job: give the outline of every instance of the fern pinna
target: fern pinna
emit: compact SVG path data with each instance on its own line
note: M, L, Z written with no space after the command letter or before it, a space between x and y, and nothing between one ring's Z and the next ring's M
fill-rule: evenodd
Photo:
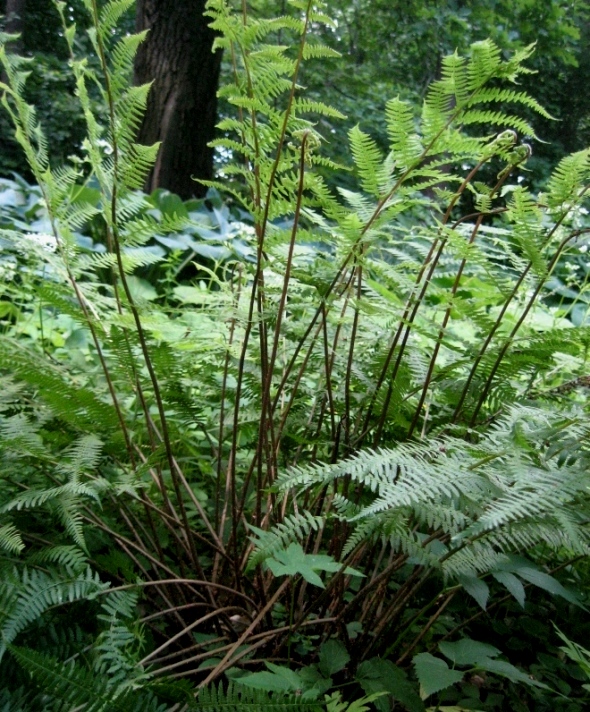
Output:
M221 120L215 145L232 159L209 186L226 192L241 208L241 251L215 235L200 211L183 206L165 215L139 190L159 150L133 141L150 87L130 87L128 79L141 34L118 37L115 25L132 0L83 1L95 24L90 34L101 72L76 56L76 32L59 2L79 98L88 124L82 164L53 169L42 129L22 94L28 63L1 49L3 100L42 194L44 225L53 251L16 228L0 233L19 275L4 294L19 316L2 326L0 420L3 471L0 488L3 583L2 642L12 669L30 672L40 689L63 670L62 704L126 705L131 688L144 689L146 709L158 709L163 676L209 683L231 668L304 655L311 642L356 632L353 666L368 654L387 654L402 663L412 655L454 597L469 594L483 609L501 585L523 603L525 587L534 584L577 605L578 597L542 568L587 553L587 432L582 391L588 351L588 327L574 327L552 303L548 284L568 253L584 244L589 155L586 150L563 159L541 192L527 186L526 166L536 134L521 114L549 116L519 85L531 47L506 57L490 40L475 44L469 57L447 56L420 110L394 97L385 106L386 135L381 143L357 126L348 134L357 189L334 188L336 166L322 155L321 117L338 118L338 110L306 99L300 81L302 65L335 54L317 42L313 27L330 22L324 2L291 0L289 16L268 19L221 0L210 0L207 11L233 75L221 93L236 113ZM96 628L91 634L73 625L64 649L48 655L35 650L34 630L49 630L63 604L87 607ZM107 118L93 115L89 83L100 85ZM195 262L196 280L177 285L178 263ZM162 246L180 234L193 252L166 254ZM197 261L208 241L222 248L218 259ZM455 612L457 633L468 618Z

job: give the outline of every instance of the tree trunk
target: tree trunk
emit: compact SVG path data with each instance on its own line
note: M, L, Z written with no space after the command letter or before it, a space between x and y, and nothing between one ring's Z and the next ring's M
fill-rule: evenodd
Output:
M10 51L18 54L22 53L23 45L22 38L22 34L24 26L24 21L26 0L6 0L5 17L5 31L10 34L21 34L20 38L9 45Z
M185 199L203 195L207 190L193 179L210 179L213 175L213 150L206 145L214 136L217 108L217 91L221 61L221 52L211 53L214 35L203 15L206 0L137 0L136 31L149 28L149 35L140 48L135 61L135 83L139 84L154 81L149 97L147 110L138 138L139 143L148 145L161 140L162 145L155 165L147 181L146 190L150 192L158 187L166 188Z

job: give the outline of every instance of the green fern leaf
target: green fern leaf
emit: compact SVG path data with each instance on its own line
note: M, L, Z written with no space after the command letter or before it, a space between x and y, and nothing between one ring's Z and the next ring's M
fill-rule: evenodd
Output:
M10 553L19 555L25 547L20 534L13 524L7 524L0 527L0 548L1 548Z
M251 710L251 712L260 712L264 710L268 712L318 712L324 707L319 703L306 701L299 697L260 690L230 683L225 691L221 685L201 689L195 707L203 711L220 712L238 712L242 710Z
M13 642L19 633L51 607L61 605L83 599L87 600L92 596L106 589L108 585L101 583L97 575L88 568L85 573L74 576L59 576L53 573L23 569L19 575L15 573L0 583L0 596L6 602L0 610L0 658L4 655L7 646Z

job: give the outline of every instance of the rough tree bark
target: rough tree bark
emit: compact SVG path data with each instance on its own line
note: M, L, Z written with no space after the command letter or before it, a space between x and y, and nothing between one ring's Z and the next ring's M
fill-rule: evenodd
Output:
M7 33L14 34L20 33L22 37L10 44L10 51L20 54L23 48L22 35L24 24L24 20L26 5L26 0L6 0L5 9L5 30Z
M217 91L221 61L221 52L211 53L214 35L203 15L206 0L137 0L136 27L138 31L149 28L150 32L139 50L135 64L135 82L139 84L154 81L148 101L147 111L138 138L139 143L146 144L163 141L157 161L147 181L146 190L150 192L159 186L179 194L183 199L202 195L207 191L193 178L210 179L213 174L213 151L206 145L214 136L217 107Z

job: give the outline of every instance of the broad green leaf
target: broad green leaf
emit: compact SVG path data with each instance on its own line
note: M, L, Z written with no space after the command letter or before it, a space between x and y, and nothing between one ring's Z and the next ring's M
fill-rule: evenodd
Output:
M491 645L465 638L453 643L449 642L443 642L439 644L440 651L456 665L463 666L476 664L480 661L495 657L501 653L500 650Z
M408 680L404 671L397 667L391 661L373 658L360 664L357 671L356 680L361 686L365 693L369 694L374 692L385 691L396 701L401 703L410 712L425 712L425 707L415 688ZM376 700L375 705L379 712L389 712L391 705L387 698Z
M463 679L464 673L450 669L445 661L428 653L421 653L413 657L413 662L418 680L420 684L421 696L424 699L433 694L447 688Z
M319 662L319 668L323 675L328 677L340 671L347 665L350 660L350 656L342 643L336 640L328 640L320 647Z
M325 588L324 584L319 576L316 572L318 561L315 567L298 543L291 543L287 549L278 551L270 558L265 562L268 567L275 576L295 576L300 575L308 582L321 588ZM318 570L326 570L324 567Z
M335 572L341 570L341 565L330 556L326 555L316 555L306 554L299 543L291 543L288 548L275 552L272 557L267 559L265 563L275 576L280 576L284 575L293 576L301 575L308 582L324 589L324 585L316 571ZM345 573L353 575L363 576L363 574L347 566Z
M516 555L509 555L505 563L497 566L497 570L510 572L540 588L554 595L559 596L576 605L582 607L579 597L574 592L567 589L556 579L550 575L542 571L532 562L522 556Z
M301 681L301 688L303 691L301 698L314 700L319 699L332 688L333 682L331 677L326 677L319 671L318 666L314 664L305 667L297 672Z
M514 574L504 571L492 572L492 576L507 589L520 605L524 608L525 600L525 590L522 583Z
M569 602L581 607L582 605L577 595L573 592L567 589L556 579L548 574L536 570L532 568L523 568L518 570L518 575L538 587L554 595L560 596Z
M0 191L0 206L8 206L12 207L21 205L25 203L24 197L20 191L9 188Z
M83 185L73 185L70 189L71 198L73 202L80 203L87 203L93 206L98 206L102 198L101 192L95 188Z
M184 304L202 305L211 301L211 293L207 290L195 287L182 285L174 288L173 292L175 297Z
M197 244L190 235L181 233L173 236L174 237L160 235L156 235L155 238L159 243L172 250L178 250L185 251L191 249Z
M290 692L296 689L283 677L268 671L261 671L235 679L235 682L254 688L275 692Z
M272 672L288 681L292 686L296 686L300 685L300 679L298 673L285 666L281 666L268 662L265 663L271 672Z
M463 587L476 601L485 612L487 604L489 596L489 588L485 582L473 576L461 576L457 579Z
M136 277L130 274L127 278L128 285L133 297L140 300L151 301L157 298L158 294L155 288L146 280Z
M267 662L266 664L269 670L254 673L237 678L236 682L253 688L276 692L294 692L300 690L302 686L302 682L297 672L293 671L286 667L277 665Z
M527 685L546 689L550 689L546 685L535 680L528 675L506 661L486 659L477 665L478 669L493 673L506 678L515 683L521 682Z
M193 251L197 254L208 259L214 260L220 260L229 257L231 253L227 247L216 245L207 245L201 244L193 246Z
M158 189L151 194L150 198L150 202L160 209L163 214L170 216L175 215L181 217L188 217L188 212L185 205L178 195L175 194L163 189Z

